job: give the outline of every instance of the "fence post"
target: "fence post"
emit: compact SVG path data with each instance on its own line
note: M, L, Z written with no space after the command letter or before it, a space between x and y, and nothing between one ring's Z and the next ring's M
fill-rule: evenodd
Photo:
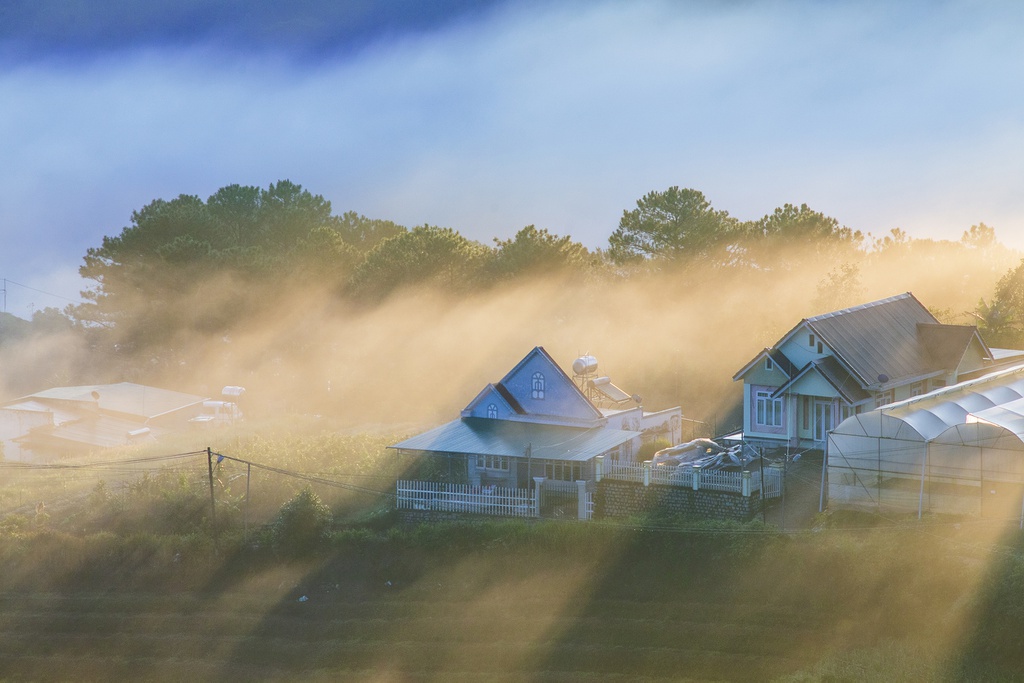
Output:
M692 487L695 492L700 489L700 485L701 465L693 465Z
M546 478L542 476L540 477L532 477L535 483L533 504L534 508L534 516L540 517L541 501L541 487Z
M603 477L604 471L604 455L598 455L595 459L595 482L597 483L601 482Z
M751 497L751 472L748 470L744 470L742 473L742 497Z
M583 480L576 480L577 488L578 516L578 520L587 520L587 495L586 486L587 482Z
M650 484L651 478L651 474L652 460L647 460L642 463L643 471L643 485L647 488Z

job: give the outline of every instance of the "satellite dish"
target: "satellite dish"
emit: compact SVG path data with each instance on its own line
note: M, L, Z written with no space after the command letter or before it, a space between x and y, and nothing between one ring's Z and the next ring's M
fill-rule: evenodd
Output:
M883 373L879 374L877 378L878 382L883 384L889 381L889 376Z
M642 397L637 394L634 394L630 397L638 404L642 404Z

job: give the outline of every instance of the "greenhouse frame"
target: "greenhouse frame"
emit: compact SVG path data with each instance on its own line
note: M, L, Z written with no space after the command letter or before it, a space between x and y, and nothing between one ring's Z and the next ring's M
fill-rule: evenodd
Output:
M893 512L942 513L991 517L1019 517L1024 525L1024 364L851 416L839 424L829 435L822 473L821 506L832 508L854 508Z

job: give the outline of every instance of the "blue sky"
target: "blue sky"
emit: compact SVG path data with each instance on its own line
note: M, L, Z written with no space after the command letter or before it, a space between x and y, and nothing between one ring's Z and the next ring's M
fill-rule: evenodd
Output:
M714 206L742 219L754 219L785 203L806 203L851 227L880 236L897 226L917 237L956 238L974 223L985 222L1009 245L1024 247L1024 4L1009 2L810 2L767 0L689 2L514 1L266 2L5 0L0 14L0 278L8 278L7 311L24 316L43 306L62 306L86 284L76 273L86 249L129 224L131 213L156 198L210 194L231 183L265 186L285 177L328 199L338 214L349 210L402 223L450 226L480 241L509 236L527 223L572 236L591 247L603 246L622 214L647 192L675 185L703 190Z

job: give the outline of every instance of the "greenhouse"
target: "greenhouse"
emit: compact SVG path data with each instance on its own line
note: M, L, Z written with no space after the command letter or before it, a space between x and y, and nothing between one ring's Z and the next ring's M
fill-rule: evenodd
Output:
M879 511L952 513L990 517L1020 517L1024 522L1024 364L862 413L844 419L829 435L822 481L822 502L832 508L861 508Z

